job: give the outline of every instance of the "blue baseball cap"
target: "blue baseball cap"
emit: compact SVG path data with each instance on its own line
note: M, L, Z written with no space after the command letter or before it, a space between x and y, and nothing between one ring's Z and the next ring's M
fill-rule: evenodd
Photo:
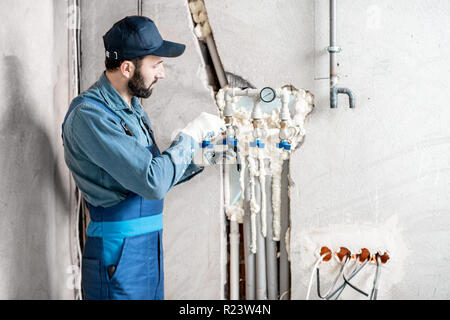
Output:
M115 23L112 27L103 37L104 44L106 52L106 57L113 60L128 60L148 55L153 55L163 57L175 57L179 56L184 52L185 48L184 44L163 40L154 22L146 16L128 16L123 19Z

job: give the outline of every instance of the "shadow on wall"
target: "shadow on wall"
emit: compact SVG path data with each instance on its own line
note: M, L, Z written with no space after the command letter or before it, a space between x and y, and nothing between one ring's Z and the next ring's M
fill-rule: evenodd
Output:
M4 86L0 90L3 94L3 102L0 123L0 168L2 183L0 187L1 234L0 243L1 252L0 269L1 278L0 299L53 299L58 297L57 287L62 285L56 283L57 265L55 228L58 214L69 214L69 212L56 212L55 202L66 203L70 202L63 191L60 173L55 168L55 151L53 150L50 137L44 126L36 120L34 115L38 113L52 112L52 107L38 106L53 100L53 89L42 93L42 101L30 94L26 87L34 84L27 81L27 69L17 56L5 56L2 60L5 71L0 82ZM46 98L50 95L51 99Z

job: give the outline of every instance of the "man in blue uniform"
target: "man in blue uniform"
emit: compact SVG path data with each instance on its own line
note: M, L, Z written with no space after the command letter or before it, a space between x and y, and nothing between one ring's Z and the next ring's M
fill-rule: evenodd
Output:
M97 82L73 100L65 117L62 130L65 160L87 204L91 220L88 227L82 263L82 287L86 299L164 299L164 289L162 233L163 202L165 194L175 185L188 180L204 169L192 160L196 151L201 150L201 143L209 137L218 136L224 128L224 122L218 117L204 112L181 130L169 148L161 153L155 142L151 121L140 103L138 98L148 98L158 80L164 78L163 57L178 57L186 50L183 44L163 40L154 22L150 18L139 16L129 16L117 22L103 37L106 53L106 70Z

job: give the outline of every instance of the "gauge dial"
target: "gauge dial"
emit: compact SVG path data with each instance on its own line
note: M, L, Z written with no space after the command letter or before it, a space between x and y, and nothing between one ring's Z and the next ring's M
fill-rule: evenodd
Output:
M266 87L261 90L260 95L261 100L267 103L268 103L274 100L276 96L275 90L269 87Z

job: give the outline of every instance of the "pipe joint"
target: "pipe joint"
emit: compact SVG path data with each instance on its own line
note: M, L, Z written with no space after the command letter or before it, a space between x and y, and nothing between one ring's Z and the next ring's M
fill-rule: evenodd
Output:
M354 109L355 105L355 100L352 92L350 89L346 88L333 87L331 90L330 95L330 107L333 108L337 108L338 106L338 94L346 94L349 98L349 107Z

